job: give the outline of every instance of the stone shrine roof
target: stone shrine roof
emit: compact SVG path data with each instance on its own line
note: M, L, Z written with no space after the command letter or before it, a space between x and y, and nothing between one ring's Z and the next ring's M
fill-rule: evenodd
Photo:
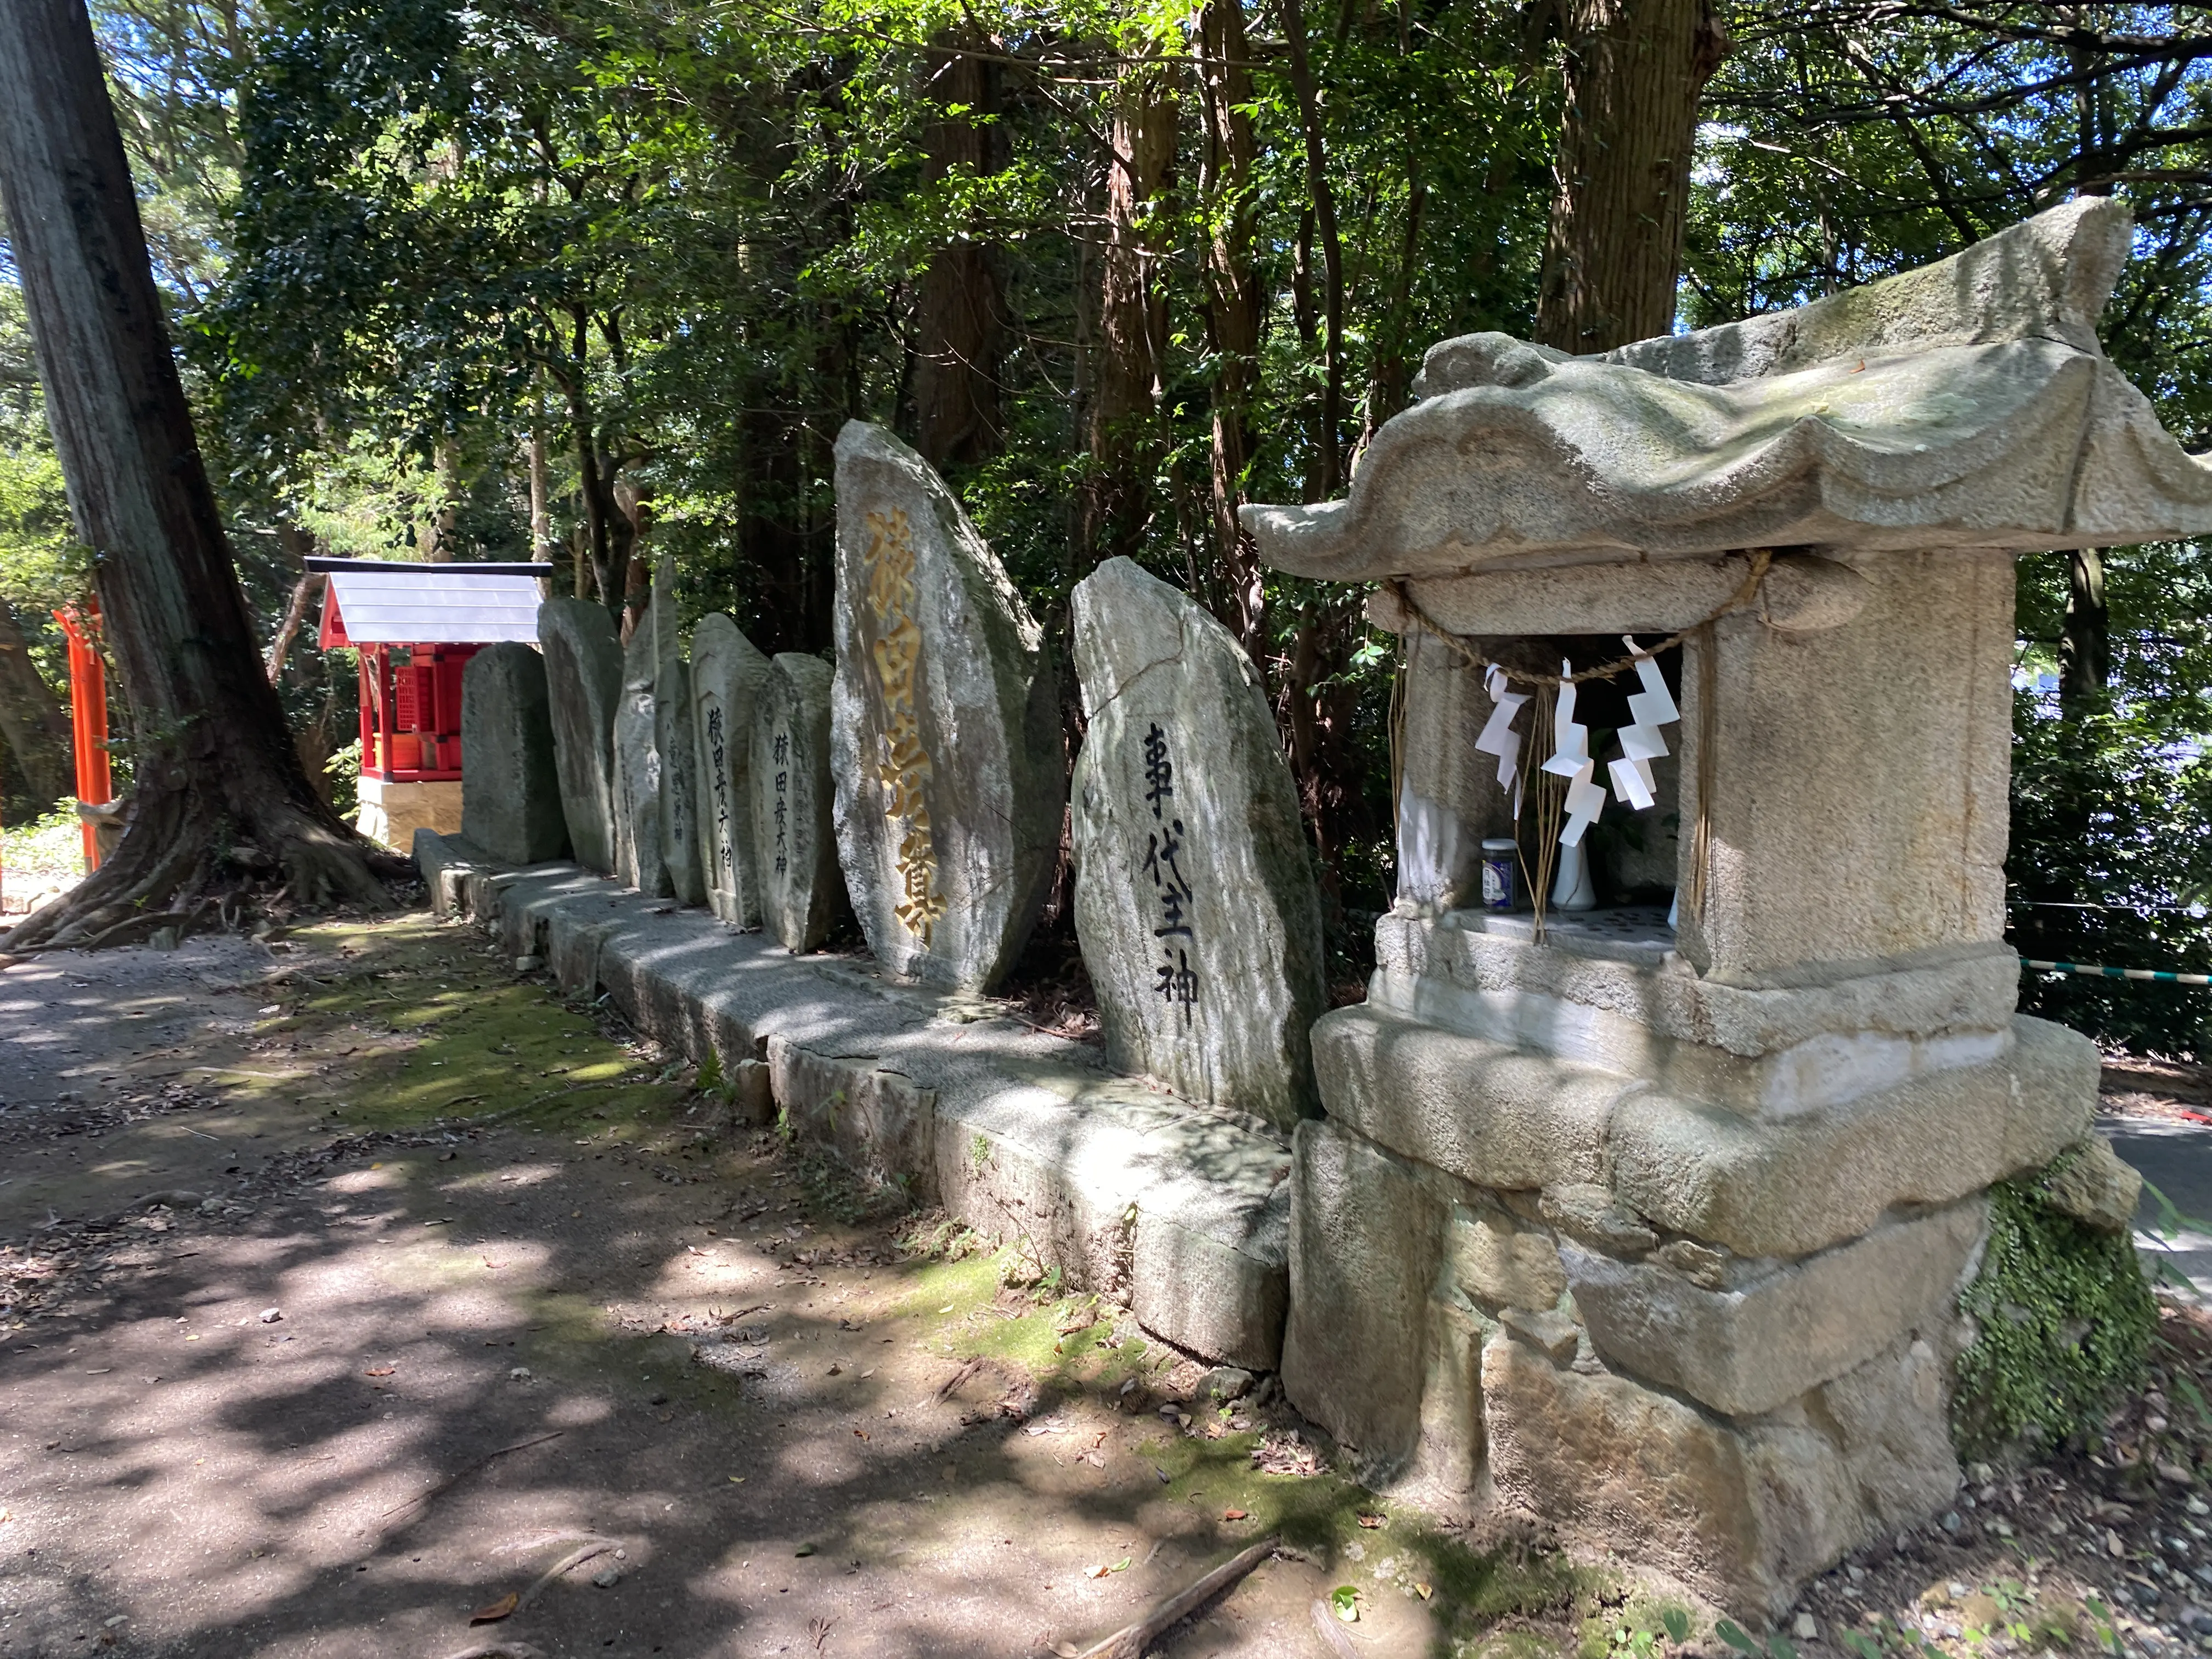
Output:
M2069 548L2212 534L2212 458L2191 458L2160 425L2148 401L2106 359L2094 326L2126 257L2132 222L2124 204L2100 197L2056 208L1939 263L1790 310L1580 358L1491 332L1445 341L1427 352L1413 405L1382 425L1356 470L1346 500L1310 507L1247 505L1243 518L1268 564L1328 580L1434 576L1487 568L1695 557L1763 545L1834 550Z

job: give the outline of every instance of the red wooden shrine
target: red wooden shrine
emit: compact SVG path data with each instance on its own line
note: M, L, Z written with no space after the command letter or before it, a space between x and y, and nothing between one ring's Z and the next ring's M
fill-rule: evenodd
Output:
M535 640L536 577L550 574L550 565L448 563L434 565L317 558L308 567L330 573L319 635L321 647L352 647L360 652L360 730L362 775L388 782L454 781L462 778L461 710L463 671L483 644L495 639ZM349 595L363 615L349 630L344 607ZM373 609L374 623L362 625Z

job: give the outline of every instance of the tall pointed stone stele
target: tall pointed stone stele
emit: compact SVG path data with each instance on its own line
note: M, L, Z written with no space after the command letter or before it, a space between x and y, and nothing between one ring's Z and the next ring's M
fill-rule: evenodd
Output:
M561 805L573 854L578 863L605 874L615 869L613 818L613 729L623 673L622 646L612 618L604 607L580 599L556 596L540 605L537 626L544 660Z
M1077 930L1097 993L1109 1061L1126 1070L1152 1074L1183 1093L1290 1127L1314 1109L1308 1030L1324 1006L1320 906L1293 785L1255 671L1243 651L1210 613L1123 557L1103 564L1073 591L1074 653L1089 727L1073 787Z
M663 860L674 896L684 906L707 903L699 829L691 677L680 629L673 558L664 552L658 561L653 583L653 599L645 621L651 623L656 659L654 685L654 743L660 766L659 837Z
M546 667L541 653L523 642L508 641L485 645L468 661L463 675L462 739L467 766L461 826L462 836L502 861L524 866L560 859L568 845L556 765Z
M831 817L830 714L831 669L817 658L786 653L773 659L757 696L750 778L756 856L760 873L763 924L772 935L793 953L817 949L846 906Z
M693 630L690 672L700 847L708 904L721 920L740 928L758 926L762 916L761 890L752 830L751 764L757 700L770 666L769 657L756 648L726 614L714 613L701 618Z
M672 891L662 849L661 822L662 764L657 740L658 714L654 689L659 662L650 600L646 613L639 618L623 650L622 686L614 721L613 829L614 875L647 896L666 896Z
M1041 633L1001 565L933 470L890 434L867 422L848 422L837 441L836 669L831 709L836 832L853 903L878 961L894 974L951 988L988 989L1001 978L1025 944L1053 873L1064 802L1056 686Z

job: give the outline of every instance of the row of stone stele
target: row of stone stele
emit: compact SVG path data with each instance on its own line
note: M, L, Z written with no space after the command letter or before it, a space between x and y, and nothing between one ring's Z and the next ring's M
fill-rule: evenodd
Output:
M1785 313L1582 359L1486 334L1433 349L1410 407L1378 430L1342 502L1245 510L1261 559L1297 576L1376 585L1376 622L1406 635L1400 905L1380 922L1368 999L1322 1017L1312 1041L1322 1116L1296 1131L1284 1388L1374 1479L1460 1510L1504 1503L1751 1615L1773 1616L1842 1553L1940 1513L1960 1486L1953 1390L1988 1249L1991 1185L2045 1169L2049 1204L2133 1282L2125 1244L2139 1182L2091 1131L2100 1056L2079 1034L2015 1014L2021 966L2003 938L2015 554L2212 534L2212 465L2184 453L2100 349L2094 325L2130 246L2126 208L2100 198L2060 208L1935 265ZM1515 806L1474 738L1494 708L1481 659L1538 665L1618 654L1621 635L1680 641L1675 911L1553 917L1542 944L1528 917L1479 908L1481 843L1514 830Z
M1059 682L1042 633L1001 564L936 472L886 430L854 421L838 441L834 665L812 654L761 653L725 614L680 629L671 562L664 556L626 646L603 606L554 598L539 612L540 647L482 652L464 678L464 720L471 768L463 834L491 854L520 865L568 855L647 895L705 907L736 928L763 927L793 952L814 951L849 911L884 970L896 979L954 991L991 992L1021 956L1054 880L1064 832L1072 835L1075 921L1112 1066L1286 1129L1316 1109L1308 1033L1323 1006L1321 908L1292 781L1259 677L1243 648L1206 611L1125 558L1107 561L1073 592L1073 655L1087 727L1069 782Z
M702 621L684 659L665 569L625 657L603 611L555 600L540 620L559 813L578 861L809 948L845 893L886 971L945 987L988 989L1018 955L1049 876L1065 803L1076 866L1075 914L1113 1064L1294 1130L1283 1374L1288 1397L1383 1482L1454 1508L1504 1504L1747 1613L1774 1613L1845 1549L1929 1515L1960 1482L1948 1425L1963 1291L1981 1270L1990 1185L2063 1158L2082 1217L2124 1231L2131 1177L2088 1132L2099 1059L2084 1038L2014 1013L2019 963L2002 941L2014 554L2212 534L2212 469L2184 453L2103 353L2094 327L2129 246L2125 208L2102 198L2056 210L1940 264L1789 312L1580 359L1488 334L1434 347L1410 406L1377 431L1342 502L1244 510L1261 558L1294 576L1388 587L1374 620L1407 631L1399 859L1423 880L1379 926L1368 1000L1322 1016L1319 914L1294 793L1251 661L1200 606L1119 560L1075 590L1073 653L1088 730L1064 798L1056 690L1036 623L943 483L888 434L855 422L839 439L836 661L754 653L724 617ZM1675 922L1560 919L1540 944L1528 918L1471 908L1482 843L1513 826L1478 734L1492 708L1474 657L1508 635L1551 658L1623 635L1680 637ZM1750 603L1731 605L1758 554L1766 572Z

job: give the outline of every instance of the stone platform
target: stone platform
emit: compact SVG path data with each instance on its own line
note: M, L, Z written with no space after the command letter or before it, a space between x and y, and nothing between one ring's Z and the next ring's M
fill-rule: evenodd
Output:
M1073 1287L1115 1295L1151 1334L1210 1359L1255 1370L1277 1367L1288 1295L1290 1138L1248 1116L1200 1106L1109 1071L1094 1049L1030 1030L981 999L896 984L862 959L793 956L761 933L738 933L706 911L678 909L570 863L507 867L459 837L423 830L413 846L436 909L495 927L509 953L544 957L564 993L608 998L641 1032L701 1063L711 1054L763 1123L779 1108L798 1132L831 1146L845 1162L993 1235L1024 1234Z

